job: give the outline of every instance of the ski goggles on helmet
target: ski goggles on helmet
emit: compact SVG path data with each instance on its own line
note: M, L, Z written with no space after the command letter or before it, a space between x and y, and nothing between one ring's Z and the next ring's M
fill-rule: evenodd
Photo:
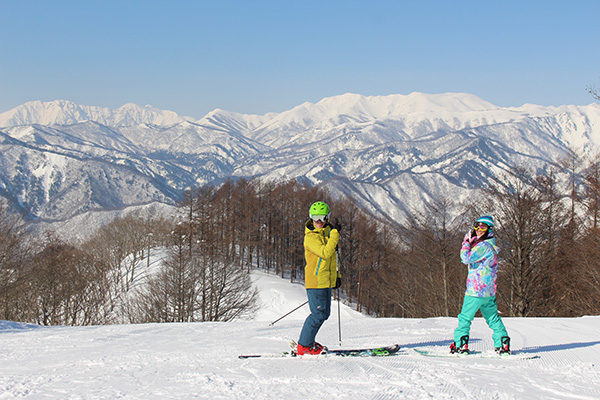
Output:
M484 223L476 223L474 227L474 228L478 230L485 231L489 229L488 225Z
M311 215L311 219L314 221L319 221L326 222L328 218L328 215Z

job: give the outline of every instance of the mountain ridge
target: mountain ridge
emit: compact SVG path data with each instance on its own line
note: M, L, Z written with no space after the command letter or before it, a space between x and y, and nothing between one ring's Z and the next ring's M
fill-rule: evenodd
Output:
M348 93L323 99L316 103L306 102L284 112L261 115L247 115L216 109L198 120L185 119L174 113L129 104L114 110L78 106L71 102L29 103L0 115L0 190L3 196L16 203L35 220L66 220L94 209L115 208L154 203L175 204L186 188L219 183L228 178L296 179L317 185L326 184L338 195L353 196L363 206L397 222L402 222L410 213L436 198L447 196L459 200L517 164L535 168L554 165L572 149L591 155L600 148L600 105L551 107L531 105L510 108L498 107L474 95L460 93L369 96ZM83 119L67 125L68 119Z
M37 100L28 102L0 114L0 127L7 127L36 124L45 125L68 125L91 120L109 126L127 126L145 123L161 125L174 124L191 118L181 117L172 111L160 110L148 105L143 107L133 103L127 103L120 107L113 110L104 107L80 105L67 100L56 100L45 102Z

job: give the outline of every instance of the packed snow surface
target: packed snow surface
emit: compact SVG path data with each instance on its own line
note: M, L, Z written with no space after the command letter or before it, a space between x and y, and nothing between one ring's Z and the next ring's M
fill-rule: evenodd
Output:
M401 319L377 319L364 316L340 304L342 348L397 344L403 346L398 355L387 357L365 357L307 356L292 358L269 358L239 359L237 355L282 352L288 350L288 340L297 338L308 311L306 305L271 326L271 322L306 301L303 286L258 271L253 278L261 293L262 308L253 320L224 323L189 323L72 327L45 327L0 321L0 399L287 399L530 399L600 399L600 317L564 318L504 318L515 353L539 358L525 360L514 358L499 359L470 356L459 358L432 358L417 354L413 348L447 348L457 323L456 318ZM324 325L316 339L331 348L339 348L338 303L334 301L331 317ZM480 317L472 325L471 350L486 353L492 349L491 332Z

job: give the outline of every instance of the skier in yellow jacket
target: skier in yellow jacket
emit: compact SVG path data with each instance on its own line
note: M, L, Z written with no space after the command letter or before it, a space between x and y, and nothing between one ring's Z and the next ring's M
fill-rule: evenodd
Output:
M311 313L306 319L301 332L297 348L297 355L310 354L320 354L326 351L325 347L315 341L317 332L330 314L331 306L332 288L339 287L341 277L337 267L337 245L339 240L341 227L337 220L332 225L329 221L330 208L326 203L319 201L311 205L309 212L310 219L305 223L305 232L304 243L306 263L305 270L305 285Z

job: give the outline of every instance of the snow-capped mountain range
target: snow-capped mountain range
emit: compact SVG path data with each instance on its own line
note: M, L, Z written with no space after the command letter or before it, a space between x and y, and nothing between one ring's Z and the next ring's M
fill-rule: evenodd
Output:
M314 184L326 183L335 193L352 196L366 207L400 223L408 212L422 208L422 203L442 196L459 201L500 173L515 165L537 167L556 162L571 149L592 154L600 148L600 105L550 107L535 105L508 108L496 106L474 95L461 93L432 94L414 93L408 95L368 96L349 94L326 98L315 104L305 103L285 112L262 115L246 115L216 109L199 120L178 116L175 112L129 104L114 110L78 105L68 101L30 102L0 114L0 189L3 196L15 201L35 221L65 221L93 210L119 209L153 203L174 204L185 188L211 183L218 183L229 177L306 180Z
M48 102L33 101L14 108L0 115L0 126L13 126L34 124L47 125L68 125L86 121L94 121L107 126L128 126L141 124L172 125L187 120L193 120L189 117L181 117L172 111L159 110L149 105L142 107L132 103L126 104L114 110L93 106L80 105L64 100L56 100Z

